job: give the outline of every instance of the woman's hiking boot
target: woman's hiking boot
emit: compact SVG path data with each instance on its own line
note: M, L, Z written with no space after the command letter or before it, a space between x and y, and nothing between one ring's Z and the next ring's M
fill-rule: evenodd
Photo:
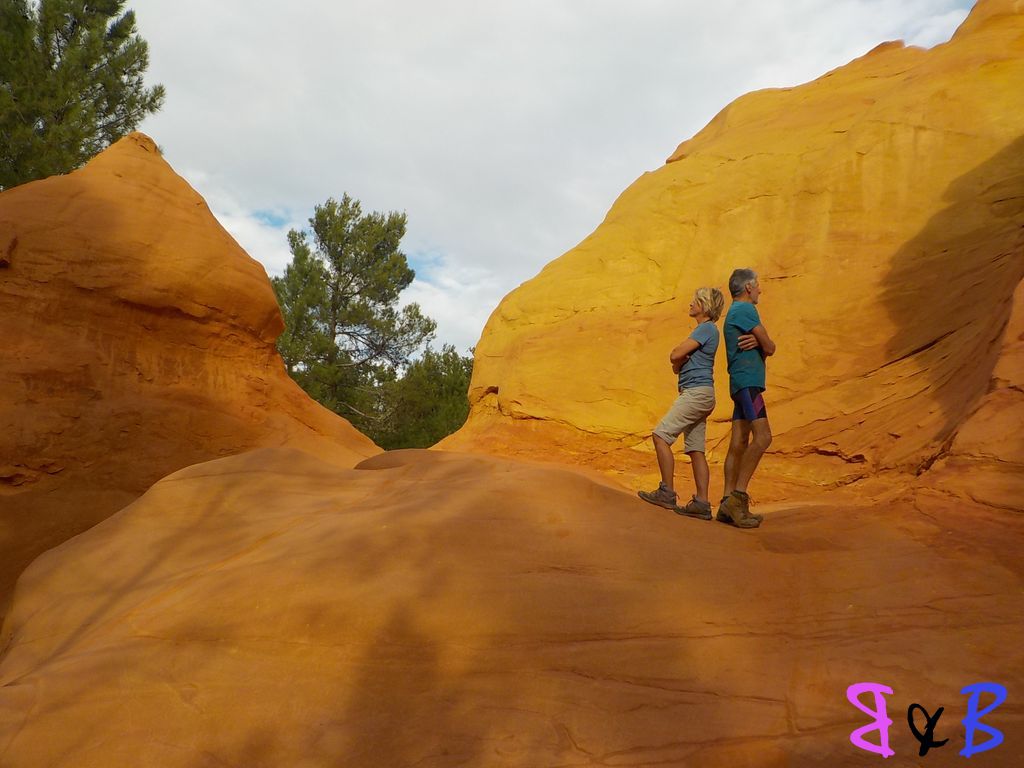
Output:
M731 495L723 499L716 515L716 520L741 528L755 528L759 526L763 518L759 515L751 515L749 511L749 497L746 493L739 491L733 491Z
M699 501L695 494L688 503L682 507L678 507L674 510L677 514L684 515L704 520L711 520L712 516L711 506L709 502L705 501Z
M644 491L639 491L638 496L642 499L650 503L675 511L677 508L677 494L673 491L668 489L662 481L656 490L650 492Z

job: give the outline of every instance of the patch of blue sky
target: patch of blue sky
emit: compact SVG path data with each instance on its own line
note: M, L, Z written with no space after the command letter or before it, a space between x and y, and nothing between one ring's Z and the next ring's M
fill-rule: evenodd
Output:
M266 225L276 229L282 229L291 222L293 218L289 212L283 209L266 210L257 210L252 212L252 217Z
M406 252L407 261L416 273L416 279L421 279L432 283L431 277L436 275L437 273L445 268L445 261L444 254L438 251L428 250L417 250Z

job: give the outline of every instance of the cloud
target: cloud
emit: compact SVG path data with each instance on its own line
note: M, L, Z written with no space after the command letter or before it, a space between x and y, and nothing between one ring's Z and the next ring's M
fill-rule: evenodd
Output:
M271 210L251 210L234 196L229 186L200 169L179 168L178 172L203 196L214 215L222 225L248 253L262 263L271 276L281 274L292 259L286 237L288 229L302 229L307 223L291 212L283 209Z
M438 341L472 345L496 300L588 235L598 225L616 197L641 173L657 168L681 141L694 134L731 100L753 89L806 82L892 38L926 46L947 39L970 5L956 0L788 0L784 2L621 0L521 0L515 3L477 3L466 0L308 0L288 6L236 0L140 0L134 4L141 34L150 44L150 80L167 86L166 107L141 126L163 146L168 160L205 195L228 230L274 274L287 262L286 229L304 225L315 205L348 192L368 210L407 212L406 253L440 253L439 268L424 271L414 286L420 304L439 322Z
M946 42L951 37L951 33L964 19L966 15L962 9L958 9L945 13L921 18L914 24L909 25L909 31L905 40L907 44L927 48Z
M443 343L452 343L461 354L466 354L470 347L475 346L487 317L506 292L498 280L487 270L482 268L467 270L461 267L454 267L446 257L440 257L427 269L417 269L417 278L402 296L402 304L417 302L425 314L435 319L438 324L439 334L433 346L439 349Z

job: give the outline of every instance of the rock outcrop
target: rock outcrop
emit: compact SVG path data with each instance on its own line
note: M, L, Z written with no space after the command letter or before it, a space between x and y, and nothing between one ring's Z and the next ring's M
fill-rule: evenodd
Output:
M1024 650L1015 642L1024 608L1024 518L977 505L955 510L936 491L899 492L868 500L841 491L797 505L762 505L768 522L755 533L679 517L578 473L493 457L426 451L385 452L348 471L288 449L264 449L187 468L161 481L130 507L36 560L24 573L0 642L0 763L7 768L266 766L546 766L550 765L857 766L878 758L853 748L848 735L871 720L846 702L846 687L869 679L890 686L894 765L919 765L918 747L903 716L910 703L946 710L936 735L952 741L923 763L951 764L963 745L968 683L992 680L1009 688L1011 699L983 719L1006 735L1005 744L983 756L985 766L1021 765L1020 704L1012 695L1024 684Z
M288 377L274 343L284 323L264 269L247 255L213 217L203 199L168 166L149 137L133 133L107 150L78 172L17 187L0 194L0 326L6 332L0 372L0 616L17 574L38 554L75 535L125 506L161 477L188 465L262 446L288 445L313 451L340 466L349 466L380 451L370 440L308 398Z
M762 467L779 481L757 488L759 497L781 497L789 481L829 487L887 475L898 483L915 479L998 506L1020 508L1024 490L1024 366L1021 342L1024 221L1024 5L1019 0L982 0L950 41L927 51L890 42L804 86L750 93L725 108L704 130L679 146L662 169L644 175L622 194L598 230L505 298L491 316L476 350L468 424L441 447L553 458L619 473L655 475L648 435L676 393L666 354L692 329L686 310L694 288L708 284L723 288L734 267L753 267L762 277L761 317L780 348L769 364L767 403L776 440ZM730 410L724 354L715 369L719 406L710 423L710 459L723 459Z

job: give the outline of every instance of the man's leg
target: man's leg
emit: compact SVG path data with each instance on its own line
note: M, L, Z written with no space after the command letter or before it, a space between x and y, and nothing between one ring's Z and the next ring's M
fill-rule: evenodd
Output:
M732 422L732 431L729 450L725 464L725 484L724 495L716 516L717 520L742 528L754 528L759 526L763 518L759 515L749 515L747 495L737 490L738 479L743 466L753 447L750 443L752 421L735 418Z
M748 485L762 457L772 442L772 434L767 417L748 422L752 439L743 454L739 463L736 476L735 489L745 493Z
M736 487L739 469L744 455L747 449L751 432L751 422L735 418L732 422L732 428L729 448L724 465L724 484L723 497L728 497Z
M674 490L674 466L675 462L671 447L666 441L657 434L652 434L652 440L654 445L661 476L662 483L668 490Z
M734 408L730 446L725 465L725 496L719 508L717 519L742 528L758 527L763 517L749 514L749 498L745 491L745 484L741 486L740 481L744 466L748 466L750 453L755 449L751 442L751 436L754 431L754 423L767 417L759 390L742 389L733 394Z
M703 502L708 502L709 482L710 476L709 469L704 451L691 451L686 453L690 459L694 480L697 500Z

